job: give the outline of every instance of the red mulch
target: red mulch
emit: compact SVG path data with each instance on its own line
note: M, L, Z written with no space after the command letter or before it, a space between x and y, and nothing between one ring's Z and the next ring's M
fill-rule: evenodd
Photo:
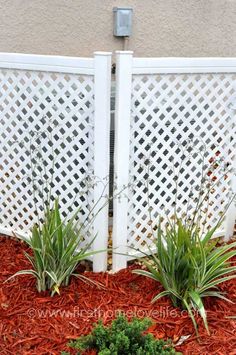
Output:
M181 336L191 336L175 349L186 354L224 354L231 355L236 354L236 319L225 318L229 316L236 316L236 304L231 304L217 299L206 299L206 306L211 335L207 335L199 318L201 340L197 341L191 321L186 313L181 315L181 311L172 307L168 298L163 298L151 306L150 300L163 289L159 284L147 278L133 274L131 270L138 267L134 265L113 275L105 273L95 274L91 272L85 272L87 276L104 284L105 289L99 289L94 286L89 285L73 277L70 286L61 290L61 295L51 298L48 293L40 294L36 291L34 278L30 276L21 276L2 284L7 278L19 270L29 268L29 263L24 256L22 251L27 249L22 242L0 236L0 354L28 355L59 354L63 350L68 351L67 342L91 331L94 322L101 318L108 324L115 316L115 310L123 310L128 317L136 316L141 317L150 316L156 324L151 327L150 331L158 338L172 338L175 344L179 341ZM226 291L231 300L236 301L236 280L231 280L221 286L222 290Z

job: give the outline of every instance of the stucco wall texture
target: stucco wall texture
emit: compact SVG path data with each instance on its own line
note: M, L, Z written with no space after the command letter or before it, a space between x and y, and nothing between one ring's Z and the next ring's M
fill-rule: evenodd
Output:
M79 56L91 56L95 50L110 51L121 50L123 45L122 39L113 38L113 18L112 9L116 6L131 6L134 12L133 17L133 34L129 42L129 49L134 51L136 56L185 56L189 57L208 56L236 56L236 0L90 0L0 0L0 52L9 52Z

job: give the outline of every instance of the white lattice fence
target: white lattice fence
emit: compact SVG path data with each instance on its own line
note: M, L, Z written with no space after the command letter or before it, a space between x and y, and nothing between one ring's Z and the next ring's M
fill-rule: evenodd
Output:
M46 197L50 190L49 185L52 180L52 197L59 196L62 213L64 217L68 217L81 207L80 219L85 218L93 208L95 203L99 200L94 212L99 209L104 202L104 197L99 201L100 196L108 194L109 152L109 117L110 69L111 57L110 53L100 53L96 52L94 58L74 58L24 55L0 54L0 184L0 232L7 234L15 232L28 233L33 224L37 219L35 211L35 202L38 210L42 212L42 196ZM106 206L98 215L90 229L90 233L86 231L84 243L88 242L91 235L98 234L94 244L94 249L105 249L107 245L108 221L108 211ZM94 255L94 271L106 270L106 253Z
M133 58L131 52L118 52L117 57L117 85L115 171L118 191L129 185L125 193L114 202L114 221L113 244L116 249L114 256L114 269L118 270L126 265L127 257L118 254L129 252L131 258L139 254L129 247L147 251L147 244L153 248L152 228L158 222L158 218L172 217L175 211L179 214L191 215L202 179L202 169L204 168L205 184L211 184L213 189L201 208L206 215L207 226L214 226L227 207L232 195L232 185L235 175L236 131L236 117L232 105L236 100L236 59L149 59ZM232 234L236 213L234 203L227 212L224 227L217 234L229 236Z

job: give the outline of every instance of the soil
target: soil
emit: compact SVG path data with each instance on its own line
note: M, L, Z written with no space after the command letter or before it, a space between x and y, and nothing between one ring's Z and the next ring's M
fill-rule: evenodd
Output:
M198 317L200 339L196 338L192 323L187 313L173 307L169 299L165 297L151 305L151 300L155 295L163 290L160 284L150 279L132 273L133 269L141 268L136 263L117 273L94 273L86 270L86 266L81 266L78 271L92 280L100 282L104 287L98 287L84 282L80 279L73 277L69 286L61 289L61 294L52 297L47 293L37 293L34 277L26 275L17 277L3 283L18 270L30 269L30 265L23 252L28 250L26 245L21 241L1 236L0 241L0 354L33 355L60 354L61 350L70 351L67 342L90 332L94 323L101 319L108 325L116 316L118 311L122 311L129 318L136 316L142 318L146 316L152 318L153 324L149 330L157 338L172 339L177 351L181 351L185 354L220 354L231 355L236 354L236 304L213 298L206 298L205 303L211 335L207 335L200 317ZM220 287L232 301L236 302L236 279L222 283Z

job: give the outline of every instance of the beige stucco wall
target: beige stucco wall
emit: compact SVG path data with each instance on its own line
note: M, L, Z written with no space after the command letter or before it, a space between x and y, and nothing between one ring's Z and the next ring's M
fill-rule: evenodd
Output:
M17 52L43 54L53 54L83 56L90 56L94 50L113 50L122 49L122 41L113 37L112 30L113 26L112 7L117 6L132 6L134 11L133 34L130 40L130 49L134 50L137 56L236 56L236 0L92 0L0 0L0 52Z

